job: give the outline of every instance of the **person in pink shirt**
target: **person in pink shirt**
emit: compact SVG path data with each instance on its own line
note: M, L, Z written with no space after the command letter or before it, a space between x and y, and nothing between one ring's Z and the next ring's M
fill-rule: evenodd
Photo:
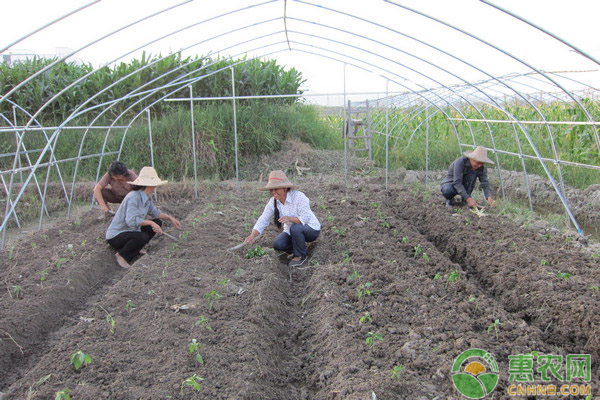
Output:
M134 181L139 176L133 171L128 169L123 162L117 160L112 162L107 173L98 181L93 190L94 196L99 205L101 210L105 213L109 212L110 210L108 203L121 203L127 194L132 190L132 186L128 182ZM110 188L106 187L110 184Z

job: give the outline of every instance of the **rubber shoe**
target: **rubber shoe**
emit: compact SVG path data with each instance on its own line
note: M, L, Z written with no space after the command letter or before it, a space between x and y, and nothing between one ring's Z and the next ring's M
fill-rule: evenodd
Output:
M303 265L307 259L307 257L305 256L303 257L302 257L298 260L291 260L288 265L290 266L288 267L299 267Z

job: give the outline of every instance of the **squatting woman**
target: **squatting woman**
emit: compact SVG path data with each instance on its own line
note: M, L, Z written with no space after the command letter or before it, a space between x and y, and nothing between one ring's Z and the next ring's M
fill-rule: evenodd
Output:
M307 258L306 243L314 241L318 238L321 227L320 223L310 208L310 202L307 196L296 188L288 179L283 171L277 170L270 173L267 185L259 190L270 191L272 198L268 201L262 214L257 221L251 233L243 242L252 244L258 235L262 233L268 225L271 218L278 228L283 228L283 232L278 235L273 244L275 250L287 252L292 257L289 266L296 267L303 265Z
M181 224L177 219L162 212L155 207L150 197L155 191L158 186L161 186L169 182L160 180L154 168L150 167L143 167L135 181L127 182L132 185L132 191L127 194L114 216L106 232L106 239L111 246L117 250L115 256L118 263L122 268L129 268L129 264L140 252L145 245L157 234L162 234L162 220L170 220L177 229L181 229ZM147 214L154 219L146 219Z

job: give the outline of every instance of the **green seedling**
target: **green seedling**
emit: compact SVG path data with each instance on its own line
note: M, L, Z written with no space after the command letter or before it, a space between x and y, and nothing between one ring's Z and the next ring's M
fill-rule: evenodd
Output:
M218 284L223 286L226 287L229 285L230 281L229 277L224 279L218 282Z
M191 232L189 231L184 231L180 236L180 240L182 240L182 241L187 239L187 238Z
M400 364L398 365L396 365L390 370L392 379L396 379L397 382L400 382L401 374L406 368L404 365Z
M71 400L71 398L69 394L70 393L70 389L66 388L68 389L64 389L55 393L55 400Z
M365 312L363 316L361 317L360 318L359 323L362 324L368 322L372 322L372 318L369 312Z
M471 224L471 220L469 218L465 218L465 226L469 226Z
M246 255L246 258L250 259L252 258L261 257L265 255L266 255L266 253L263 248L259 245L256 246L256 247L249 249Z
M86 239L82 241L81 246L84 247L85 247L85 246L87 243L87 239Z
M79 220L75 220L73 223L74 225L79 227L81 223Z
M200 316L200 320L196 321L195 325L200 326L209 330L213 330L212 329L209 324L208 326L208 321L206 317L204 316Z
M564 273L559 271L557 274L557 277L560 278L565 279L565 280L570 278L572 275L569 273Z
M215 290L213 290L205 294L205 298L208 300L209 304L209 310L211 310L213 306L214 305L222 298L222 294Z
M408 238L406 237L402 237L401 242L402 243L404 244L408 242Z
M424 251L423 246L422 248L421 244L417 244L417 246L414 246L414 252L415 250L414 257L415 258L416 258L420 256Z
M96 239L96 241L99 245L100 244L104 243L104 239L100 236L99 235Z
M356 279L360 279L361 275L360 274L357 270L355 270L349 275L349 279L351 280Z
M463 213L463 209L461 208L456 208L454 211L456 212L454 213L461 214Z
M60 258L54 262L54 263L57 268L61 268L63 265L67 260L66 258L62 257Z
M442 274L440 273L436 273L433 278L435 280L440 280L442 278Z
M114 319L111 314L109 314L105 309L106 316L105 320L109 323L110 327L110 331L113 335L114 333L116 323Z
M184 380L181 385L181 389L180 393L182 397L183 395L185 385L186 386L188 386L195 390L199 392L200 390L200 383L205 379L196 375L198 374L194 374L194 375Z
M366 344L370 347L373 352L374 348L376 339L377 340L382 341L383 339L383 334L376 332L378 333L372 332L368 332L365 340Z
M542 239L546 241L550 239L551 237L551 235L549 234L544 234L543 236L542 234Z
M83 366L89 365L92 361L91 356L88 355L79 350L77 351L71 355L70 359L70 363L74 366L76 370L78 370Z
M134 302L130 299L129 299L126 304L125 309L126 307L127 311L131 312L137 308Z
M342 253L343 257L342 264L349 264L351 262L351 258L350 253L349 251L345 251Z
M72 244L68 244L67 246L67 250L70 254L71 256L75 256L75 252Z
M45 280L48 274L48 272L47 268L45 269L36 273L39 275L40 275L40 284L43 285L43 283Z
M540 265L545 266L549 265L549 262L547 260L543 259L541 260L540 261Z
M475 304L475 311L479 310L478 309L478 305L477 298L474 296L470 296L469 298L469 302L474 302Z
M371 294L371 290L368 288L372 287L372 283L370 282L366 282L368 283L361 284L357 290L358 295L358 299L360 299L364 296L372 295Z
M589 288L593 291L596 292L600 291L600 287L597 285L593 285Z
M342 227L333 226L332 228L333 232L337 234L337 235L341 237L345 237L346 236L345 229Z
M37 249L38 246L37 246L36 242L32 242L31 245L33 250Z
M199 343L198 343L196 339L192 339L188 346L189 346L189 350L190 354L194 354L195 352L195 357L198 363L203 364L204 364L204 362L202 357L200 353L201 344Z
M14 285L13 287L12 285L12 295L10 291L9 294L11 294L11 297L17 298L18 299L23 297L24 295L24 291L23 287L18 285Z
M422 257L425 262L428 263L430 260L429 255L428 257L427 253L423 252Z
M499 319L496 319L493 323L488 326L487 331L488 335L490 333L492 329L495 331L495 335L497 340L498 340L498 334L499 326L502 325L502 324Z
M49 238L47 234L42 234L41 237L42 239L47 240L49 239L47 238Z
M450 272L447 277L447 281L445 286L447 289L448 284L456 282L460 277L460 274L455 270L451 272Z
M332 212L328 212L328 214L326 218L329 223L334 223L332 222L336 219L335 218L331 213Z
M14 251L15 247L14 246L11 246L10 250L9 248L9 255L8 259L11 260L13 259L14 255Z

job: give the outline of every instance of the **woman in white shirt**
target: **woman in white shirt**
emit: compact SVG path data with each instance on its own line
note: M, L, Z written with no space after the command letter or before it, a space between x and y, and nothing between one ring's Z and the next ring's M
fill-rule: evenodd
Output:
M304 264L307 258L306 243L318 239L321 227L320 223L310 208L310 202L306 194L294 189L296 188L288 179L283 171L277 170L270 173L267 185L259 190L269 190L272 197L267 203L263 212L255 224L251 233L243 242L252 244L258 235L260 235L269 224L269 220L273 217L274 224L279 228L283 228L283 232L275 239L273 246L275 250L287 252L293 257L289 263L289 267L298 267Z

